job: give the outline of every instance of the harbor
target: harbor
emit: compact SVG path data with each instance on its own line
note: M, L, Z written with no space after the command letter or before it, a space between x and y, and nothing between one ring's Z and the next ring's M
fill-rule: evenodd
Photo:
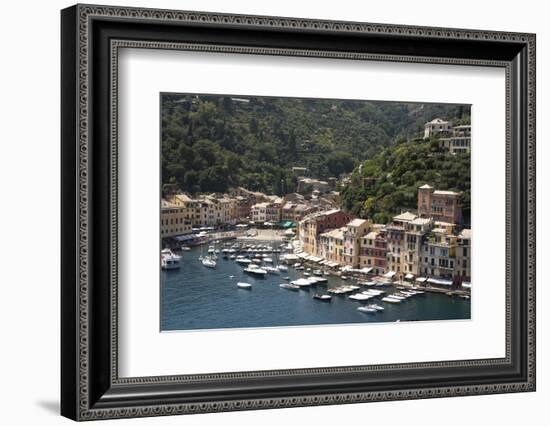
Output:
M208 243L185 248L181 251L164 252L162 258L170 260L173 254L174 266L163 267L161 274L161 330L165 331L337 324L470 319L469 291L448 289L422 283L394 280L389 276L378 276L320 266L314 262L299 258L288 241L284 241L275 234L262 234L270 240L262 240L252 233L232 240L215 240Z

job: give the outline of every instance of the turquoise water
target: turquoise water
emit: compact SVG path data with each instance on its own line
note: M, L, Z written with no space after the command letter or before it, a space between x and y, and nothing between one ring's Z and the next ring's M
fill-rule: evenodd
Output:
M160 327L162 331L231 328L264 327L381 322L460 319L470 319L470 300L433 293L415 296L396 305L372 299L367 302L359 302L348 299L348 295L333 295L331 303L311 299L314 293L326 293L327 288L337 287L343 284L356 284L352 279L344 281L337 277L328 277L330 282L297 291L290 291L279 287L285 275L295 279L302 277L304 271L297 271L290 267L288 272L281 271L281 275L267 274L266 278L257 278L243 272L243 267L231 260L226 260L219 254L216 269L205 268L198 259L202 250L198 246L187 252L179 253L183 255L180 270L161 271L161 310ZM386 309L373 315L357 311L357 307L376 302ZM251 291L237 288L237 282L247 282L252 284ZM388 294L398 290L391 287L383 287ZM269 254L277 265L278 254ZM367 290L364 286L359 291Z

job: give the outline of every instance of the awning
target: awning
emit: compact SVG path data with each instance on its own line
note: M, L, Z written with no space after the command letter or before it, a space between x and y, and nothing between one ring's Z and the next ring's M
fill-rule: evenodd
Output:
M416 282L423 282L427 281L427 278L425 277L418 277L417 279L416 277Z
M463 282L461 286L467 288L471 288L471 283L469 282Z
M314 262L319 262L323 260L322 258L317 257L313 255L309 255L311 256L307 256L306 259L307 260Z
M453 281L441 279L429 278L427 281L427 282L438 285L451 286Z
M365 267L360 270L361 273L366 274L367 274L373 270L373 268L371 267L369 268Z
M387 272L385 275L384 273L384 277L388 278L392 278L396 273L394 271L391 271Z
M413 274L409 274L411 273L405 275L405 279L412 280L414 278Z

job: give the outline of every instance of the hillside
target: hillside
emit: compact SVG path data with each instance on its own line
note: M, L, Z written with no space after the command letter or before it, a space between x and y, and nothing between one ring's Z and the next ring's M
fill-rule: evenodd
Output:
M326 178L350 172L366 160L377 162L382 150L395 146L418 133L425 122L437 117L455 119L469 113L469 108L464 106L437 104L410 104L383 102L257 97L202 96L163 94L161 100L162 180L165 189L191 192L224 192L235 185L279 195L295 190L296 179L290 171L293 166L307 167L314 178ZM347 191L346 202L350 209L358 211L359 192ZM407 189L414 182L407 180Z
M352 174L350 183L341 190L341 200L343 208L359 216L372 218L379 223L387 223L392 215L406 209L417 210L417 188L426 183L440 190L452 190L462 192L463 214L465 224L470 224L470 154L451 155L439 149L437 138L425 141L417 138L384 149L377 155L370 159L363 162Z

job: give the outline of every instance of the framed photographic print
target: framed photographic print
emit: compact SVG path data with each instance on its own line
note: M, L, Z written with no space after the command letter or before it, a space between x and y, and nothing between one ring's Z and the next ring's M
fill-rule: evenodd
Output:
M76 5L61 12L62 36L62 415L77 420L132 417L528 391L535 391L535 37L531 34L83 5Z

